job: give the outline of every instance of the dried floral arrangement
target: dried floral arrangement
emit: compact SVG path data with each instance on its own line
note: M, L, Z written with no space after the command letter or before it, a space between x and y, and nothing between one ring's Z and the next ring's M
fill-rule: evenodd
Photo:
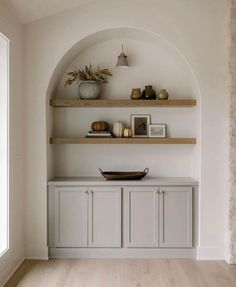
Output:
M72 83L82 81L95 81L105 83L107 83L107 76L112 76L112 73L108 70L110 69L100 69L99 67L95 68L92 67L92 65L87 66L87 65L83 68L82 69L75 66L73 66L73 71L67 73L67 74L69 77L65 82L65 86L71 85Z

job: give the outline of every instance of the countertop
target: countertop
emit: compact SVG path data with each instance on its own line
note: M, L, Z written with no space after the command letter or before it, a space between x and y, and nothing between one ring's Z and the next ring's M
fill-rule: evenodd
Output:
M144 185L153 186L157 186L155 185L162 186L198 186L198 181L191 177L146 177L141 180L123 180L109 181L102 177L59 177L51 180L48 183L49 186L74 186L78 185L87 186L139 186L146 186Z

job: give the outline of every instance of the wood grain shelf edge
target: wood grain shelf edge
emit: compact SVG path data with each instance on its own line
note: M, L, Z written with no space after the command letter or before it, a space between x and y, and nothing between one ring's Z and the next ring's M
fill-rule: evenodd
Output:
M96 100L91 100L69 99L56 99L56 98L50 100L50 105L56 108L69 107L191 107L196 106L197 102L196 99L180 99L158 100L140 100L118 99Z
M50 144L196 144L196 138L100 138L92 139L94 138L76 137L52 137L54 138L50 138Z

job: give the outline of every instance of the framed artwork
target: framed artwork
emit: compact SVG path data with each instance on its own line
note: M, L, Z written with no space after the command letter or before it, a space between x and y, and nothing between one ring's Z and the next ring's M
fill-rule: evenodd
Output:
M166 136L166 124L150 124L149 127L149 137L161 138L165 138Z
M148 137L148 128L151 122L151 115L143 114L132 114L131 117L131 126L133 137Z

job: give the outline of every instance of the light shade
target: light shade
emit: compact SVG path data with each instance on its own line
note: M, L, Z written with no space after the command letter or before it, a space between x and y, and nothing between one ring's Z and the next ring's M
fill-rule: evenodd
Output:
M122 47L122 51L120 55L118 56L118 60L116 66L117 67L127 67L129 66L128 62L127 57L123 51L123 44Z

